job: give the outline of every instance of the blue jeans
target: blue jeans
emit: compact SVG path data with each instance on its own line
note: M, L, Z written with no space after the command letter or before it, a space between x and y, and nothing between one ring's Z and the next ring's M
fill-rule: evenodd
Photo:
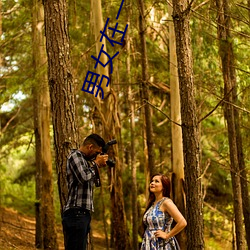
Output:
M62 217L62 221L64 237L65 250L86 250L87 244L87 237L90 230L90 226L91 216L89 211L84 209L78 208L70 208L63 213Z

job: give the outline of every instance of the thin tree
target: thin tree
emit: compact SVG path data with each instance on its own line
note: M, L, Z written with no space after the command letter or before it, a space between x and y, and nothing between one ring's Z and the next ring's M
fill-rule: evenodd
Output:
M125 207L124 209L122 174L121 164L118 157L120 151L117 145L120 145L119 140L121 132L120 122L118 112L118 106L116 94L111 87L112 80L107 87L103 87L103 100L100 96L92 97L101 119L102 133L106 141L116 138L118 143L113 146L111 152L109 152L111 157L116 160L115 168L111 168L111 203L113 234L111 241L111 245L116 249L123 250L130 249L128 227L127 229ZM100 37L100 31L104 29L101 4L101 0L95 1L91 0L91 9L93 14L94 30L96 45L96 54L99 55L102 44L104 45L103 50L108 51L104 39L101 44L99 41ZM97 69L98 74L107 76L110 80L112 75L111 75L108 67L103 67L98 64ZM107 62L107 57L102 53L99 60L105 65Z
M227 123L229 146L230 151L231 173L232 186L233 188L235 223L236 237L236 241L237 249L245 249L244 231L243 224L243 210L242 206L241 183L240 175L241 177L241 171L239 161L239 156L242 156L242 150L238 147L241 140L238 123L239 121L238 117L238 113L235 108L232 104L236 104L237 98L236 73L234 65L234 57L233 46L230 31L230 17L229 4L228 0L216 0L217 9L218 17L218 27L219 51L221 59L224 84L225 108L224 113ZM248 203L246 209L247 210L245 214L249 216L249 205ZM246 226L246 230L249 230L248 224ZM238 137L238 144L237 141L237 135ZM246 220L250 218L245 218Z
M101 5L101 1L95 1L91 0L91 19L92 27L96 43L95 42L96 48L96 54L98 57L98 54L101 49L102 44L103 44L104 48L103 48L106 52L106 42L105 38L101 44L99 41L100 39L100 31L103 27L103 19ZM100 190L101 197L102 203L102 207L103 211L102 212L103 218L104 230L106 242L106 249L109 249L109 244L107 228L107 224L105 216L105 209L103 197L103 188L101 185ZM101 67L98 65L96 74L97 73L101 75L107 75L109 74L108 69L108 67ZM103 55L105 54L101 54L100 60L104 63L107 63L107 58ZM95 100L94 98L94 101L95 105L99 107L99 111L101 109L100 104L97 99ZM108 88L104 88L103 91L104 91L104 95L107 95L107 91L111 90L109 85Z
M198 125L194 89L194 79L190 29L189 25L191 4L184 0L173 0L173 18L175 31L179 81L180 87L181 113L183 141L184 163L185 182L186 202L186 216L188 225L187 230L187 249L193 250L204 249L203 228L202 197L201 184L201 180L200 176L201 174L199 154Z
M152 176L154 172L155 165L154 152L153 129L152 122L152 111L150 106L147 102L149 101L149 91L148 82L149 78L148 73L147 47L146 46L146 29L145 10L144 1L142 0L138 0L139 12L139 32L141 52L141 63L142 71L141 94L141 98L145 105L144 107L146 138L148 162L147 163L147 178L146 178L149 182L149 177L148 175Z
M241 185L242 205L243 209L245 232L248 249L250 249L250 199L248 191L248 186L247 173L245 163L245 159L243 151L243 146L241 133L240 128L240 122L238 109L234 108L235 120L236 137L237 145L237 149L239 165L240 173L241 179L240 177Z
M48 0L44 0L45 25L46 47L48 59L48 79L50 92L52 120L54 136L55 160L58 178L58 185L61 208L62 210L67 198L66 173L66 164L67 156L72 148L78 148L78 134L76 122L75 101L75 92L72 73L69 44L67 8L67 0L58 0L52 1Z
M137 173L135 158L135 109L134 96L132 91L131 82L131 59L130 61L131 55L130 32L131 11L132 5L130 0L128 0L127 3L126 7L127 17L127 22L129 26L127 33L126 44L127 56L126 60L126 64L128 79L128 96L130 111L131 112L130 117L130 143L131 147L130 148L131 170L132 194L132 240L132 245L134 250L138 250L138 217L137 194L137 184L136 171Z
M51 249L55 250L58 249L55 219L53 196L53 185L52 162L50 142L50 106L49 89L47 79L47 59L45 46L44 27L44 11L42 1L38 0L34 0L33 5L33 50L35 81L33 89L34 113L34 125L36 144L36 196L38 201L36 204L36 247L43 249Z
M174 25L172 20L168 21L169 29L169 53L170 61L169 59L170 67L170 93L171 115L171 120L173 121L171 124L172 150L172 167L173 171L172 178L172 182L173 198L175 203L183 215L185 215L185 203L184 180L184 161L183 152L182 135L181 123L180 95L179 85L178 70L177 64L176 45L176 41L174 29ZM184 229L177 237L180 247L180 248L184 250L186 247L186 234ZM170 17L173 11L172 6L168 3L168 11Z

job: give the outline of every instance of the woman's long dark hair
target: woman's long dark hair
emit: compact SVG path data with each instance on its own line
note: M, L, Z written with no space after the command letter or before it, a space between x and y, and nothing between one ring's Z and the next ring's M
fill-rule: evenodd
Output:
M156 173L158 174L155 174L151 177L150 182L151 184L152 179L156 176L160 176L163 188L163 197L167 197L170 198L171 187L171 183L169 178L165 175L160 173ZM151 207L155 200L155 195L150 190L150 186L149 189L149 197L146 209L144 213L145 214L147 210ZM146 230L146 226L143 222L144 226L144 231Z
M150 182L151 184L152 179L156 176L160 176L161 178L161 180L163 188L163 197L167 197L170 198L171 186L170 179L166 176L160 173L156 173L158 174L155 174L151 177ZM149 188L149 197L145 213L148 209L149 209L155 200L155 195L150 190L150 186Z

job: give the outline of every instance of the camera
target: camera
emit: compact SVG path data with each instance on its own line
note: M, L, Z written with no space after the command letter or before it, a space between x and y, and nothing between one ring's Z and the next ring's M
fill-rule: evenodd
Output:
M108 150L110 146L115 144L118 142L114 139L106 143L104 147L103 146L101 155L106 154L107 154ZM101 182L99 174L99 171L95 164L94 166L94 170L96 174L96 176L94 182L96 187L100 187L101 186ZM115 161L109 158L106 163L107 163L107 165L111 168L115 167Z
M111 140L105 144L105 145L102 149L102 153L100 154L107 154L108 150L110 146L115 144L118 142L114 139L112 140ZM115 167L115 161L109 158L107 162L106 162L109 167L111 168Z

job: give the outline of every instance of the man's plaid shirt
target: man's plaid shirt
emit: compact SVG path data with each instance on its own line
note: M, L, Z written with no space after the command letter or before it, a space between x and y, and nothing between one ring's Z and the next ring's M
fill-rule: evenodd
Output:
M94 212L93 201L93 187L94 183L95 173L91 166L89 162L85 160L84 155L81 151L75 149L71 151L71 153L68 157L67 162L67 166L66 173L67 171L68 194L68 199L66 204L64 208L64 212L65 211L70 208L75 207L86 209Z

